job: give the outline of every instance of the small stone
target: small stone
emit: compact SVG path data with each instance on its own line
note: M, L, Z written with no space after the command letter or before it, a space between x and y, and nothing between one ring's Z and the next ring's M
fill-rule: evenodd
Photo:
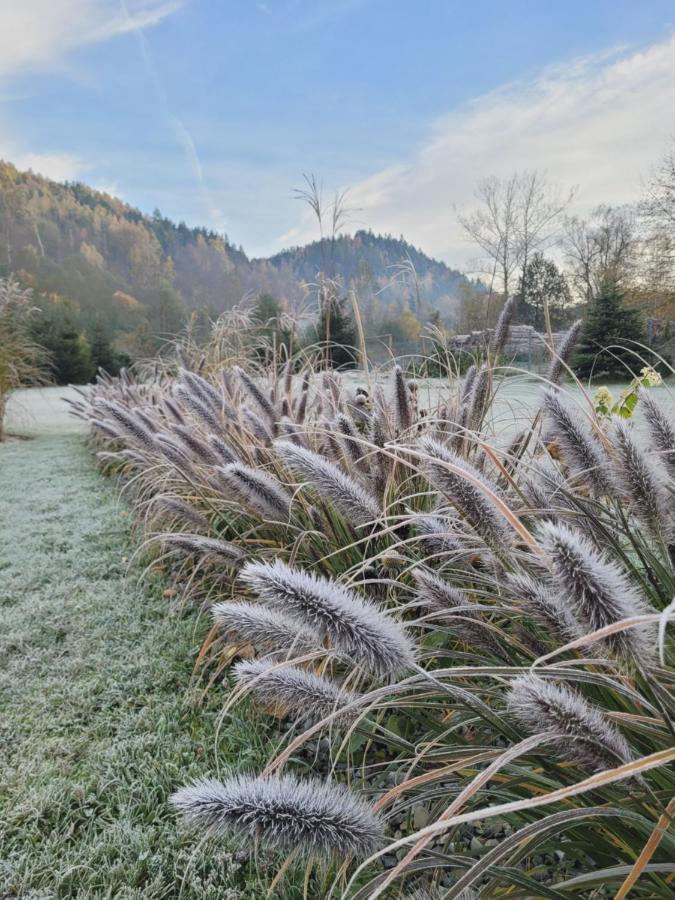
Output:
M413 808L413 826L415 830L420 830L430 823L430 812L423 804L416 804Z

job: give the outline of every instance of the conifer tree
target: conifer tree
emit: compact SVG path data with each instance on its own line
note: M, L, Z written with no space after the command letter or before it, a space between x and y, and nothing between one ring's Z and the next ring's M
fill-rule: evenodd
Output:
M340 298L332 292L327 292L323 300L318 322L309 332L309 344L320 343L323 347L322 356L325 364L334 368L353 368L356 364L356 353L357 337L356 328L352 319L346 310L346 298Z
M580 377L617 377L624 379L639 366L639 360L635 354L639 349L634 342L644 342L645 337L642 318L638 310L626 306L622 296L615 288L608 287L591 301L586 317L579 346L574 363L575 370Z

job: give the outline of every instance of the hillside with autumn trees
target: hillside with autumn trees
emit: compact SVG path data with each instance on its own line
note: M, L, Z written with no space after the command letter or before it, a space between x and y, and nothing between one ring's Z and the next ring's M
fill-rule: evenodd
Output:
M148 215L114 197L80 183L58 183L31 172L20 172L9 162L0 162L0 276L13 274L23 286L32 288L36 305L43 311L41 336L48 345L50 329L72 342L83 341L114 344L116 352L132 357L154 353L162 343L182 329L189 318L205 321L242 302L243 297L273 295L282 310L295 313L310 305L311 286L329 256L329 273L339 278L344 290L357 289L370 322L397 316L424 303L449 312L459 287L468 283L464 276L433 260L403 241L362 232L330 242L319 242L265 259L250 259L226 237L208 229L176 224L158 212ZM71 381L77 379L78 372L67 372Z

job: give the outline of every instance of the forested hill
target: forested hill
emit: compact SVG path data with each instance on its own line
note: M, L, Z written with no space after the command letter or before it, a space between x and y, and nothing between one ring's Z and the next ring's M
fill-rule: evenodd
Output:
M270 259L251 260L226 238L207 229L176 224L157 212L148 216L116 198L78 183L58 183L0 161L0 276L13 272L23 285L33 287L37 301L50 316L68 316L85 335L101 328L121 348L134 355L152 350L159 337L177 333L193 309L214 316L240 302L246 294L270 293L288 308L301 303L308 283L315 283L318 271L342 278L344 289L356 288L363 297L369 317L415 305L418 298L442 308L450 305L463 276L430 259L404 241L365 232L286 251ZM415 267L417 283L410 272L399 268L409 260Z
M423 294L422 300L433 301L448 296L455 296L460 286L467 281L463 274L428 256L402 238L378 235L370 231L359 230L352 236L344 235L285 250L271 257L269 261L275 267L289 267L295 277L302 282L311 282L319 271L325 272L329 277L338 278L344 286L356 288L360 292L388 287L394 298L411 292L404 287L412 288L411 302L415 302L417 290Z

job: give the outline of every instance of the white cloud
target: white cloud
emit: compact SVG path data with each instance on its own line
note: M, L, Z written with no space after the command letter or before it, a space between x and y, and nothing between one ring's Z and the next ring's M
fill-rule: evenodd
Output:
M0 13L0 80L29 71L50 69L78 47L107 40L135 29L155 24L181 6L181 0L128 0L128 14L118 0L11 0L3 4Z
M578 186L575 210L584 213L597 204L632 202L640 196L643 177L662 154L675 132L675 36L641 50L619 50L544 70L527 82L513 83L479 97L435 122L427 139L411 157L372 175L349 191L349 204L360 209L359 219L374 230L401 233L428 252L459 266L467 266L475 251L464 240L453 209L471 204L476 180L485 175L505 176L525 168L545 170L551 179L566 188ZM278 240L302 241L313 238L312 224L302 221Z
M11 83L18 77L32 72L50 70L61 65L70 53L79 47L104 41L157 23L182 5L183 0L127 0L126 4L113 0L11 0L0 8L0 85ZM57 180L71 180L81 176L89 169L81 157L69 152L29 152L22 147L20 140L3 138L0 142L0 158L11 160L20 169L30 169ZM4 122L1 129L7 134L13 130Z
M23 153L13 148L11 144L0 143L0 158L10 161L20 170L32 170L36 173L58 181L76 180L85 168L84 160L74 154L66 153Z

